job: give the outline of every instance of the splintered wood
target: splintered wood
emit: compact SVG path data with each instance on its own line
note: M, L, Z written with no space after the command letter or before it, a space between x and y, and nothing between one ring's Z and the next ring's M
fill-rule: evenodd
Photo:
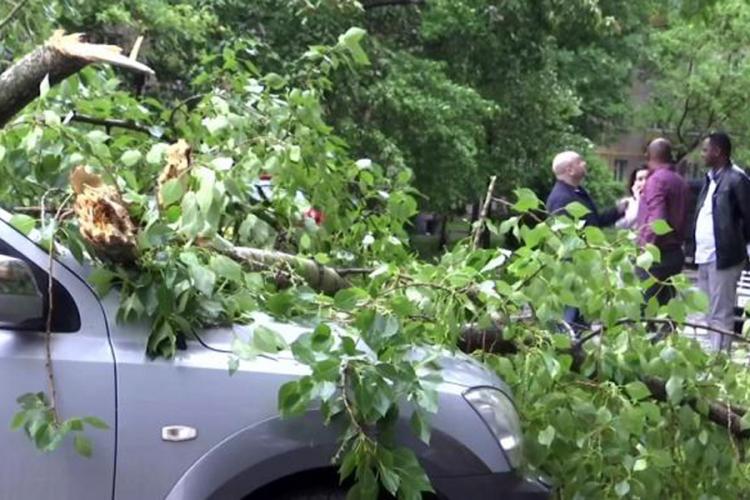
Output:
M118 263L126 264L134 261L137 254L137 247L136 240L137 228L130 217L127 207L120 194L115 187L104 183L100 176L86 171L85 167L79 165L72 173L70 177L71 186L76 194L74 210L78 220L81 235L88 241L99 258Z

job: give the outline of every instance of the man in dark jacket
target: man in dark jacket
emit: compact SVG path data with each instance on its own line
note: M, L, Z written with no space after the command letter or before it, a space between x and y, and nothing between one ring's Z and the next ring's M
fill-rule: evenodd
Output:
M570 203L577 202L588 208L590 212L584 217L586 225L599 227L612 226L624 213L625 206L623 205L600 214L594 202L587 192L581 185L587 173L587 164L580 154L572 151L567 151L556 155L553 161L553 172L557 180L546 202L546 210L550 215L565 214L565 209ZM577 308L567 307L564 314L565 321L576 330L586 326L586 322Z
M604 212L600 214L594 202L587 192L581 185L587 173L587 165L585 161L578 153L570 151L558 154L553 161L553 172L557 180L546 201L546 210L551 215L565 213L565 207L573 202L579 202L591 211L584 218L586 225L601 227L611 226L621 217L624 211L624 207L618 207Z
M698 285L709 297L709 310L706 318L708 325L729 331L733 331L733 315L736 298L736 286L747 259L747 244L750 239L750 178L731 161L732 144L726 133L712 133L705 139L702 149L703 160L710 169L698 198L695 225L695 262L698 266ZM728 349L732 339L712 332L712 346L715 350Z

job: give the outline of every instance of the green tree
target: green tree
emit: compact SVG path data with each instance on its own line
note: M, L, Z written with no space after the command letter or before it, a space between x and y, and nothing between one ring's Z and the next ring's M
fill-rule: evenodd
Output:
M693 152L707 133L715 129L725 129L738 138L738 151L743 158L746 154L743 144L747 131L748 116L743 105L746 84L750 78L750 63L745 48L748 43L748 27L750 23L750 14L744 1L722 0L712 2L686 14L676 11L664 11L655 21L651 44L653 49L645 65L645 76L650 87L651 98L643 111L643 123L654 124L674 139L679 148L680 157Z

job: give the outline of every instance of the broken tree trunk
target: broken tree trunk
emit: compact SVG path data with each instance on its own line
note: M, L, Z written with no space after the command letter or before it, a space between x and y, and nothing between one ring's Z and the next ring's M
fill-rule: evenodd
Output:
M49 84L53 85L76 73L89 64L101 62L148 74L154 74L152 69L121 54L121 49L116 46L85 43L82 34L65 35L63 31L56 31L46 43L18 61L0 75L0 127L4 126L11 118L39 95L40 85L48 75Z
M280 252L246 247L232 247L221 251L231 258L255 270L267 270L277 268L281 274L289 275L295 273L303 278L309 286L324 293L332 294L340 290L351 286L348 281L341 277L335 269L319 264L314 260ZM285 267L291 268L289 273Z

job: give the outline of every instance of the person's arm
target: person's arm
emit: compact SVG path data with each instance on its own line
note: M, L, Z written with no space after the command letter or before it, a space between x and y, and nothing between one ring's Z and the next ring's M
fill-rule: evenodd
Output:
M616 206L603 212L599 216L599 222L601 227L606 227L610 226L615 225L618 220L623 216L623 211L620 207Z
M629 229L633 228L637 219L637 211L638 201L634 197L624 199L623 201L627 204L624 213L615 223L615 228L620 229Z

